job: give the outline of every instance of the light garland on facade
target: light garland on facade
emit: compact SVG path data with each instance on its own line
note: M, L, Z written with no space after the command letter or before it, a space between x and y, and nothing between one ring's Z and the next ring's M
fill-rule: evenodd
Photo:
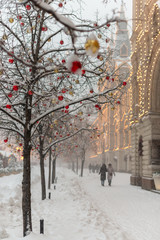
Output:
M137 56L138 60L138 71L133 73L132 80L135 73L137 78L138 87L136 91L138 90L138 94L132 86L136 83L132 83L131 89L133 97L137 94L139 110L138 114L138 118L141 118L150 111L151 105L151 83L153 76L154 71L156 62L159 55L160 50L156 51L152 62L151 71L150 68L150 61L152 56L153 58L154 47L160 35L160 17L159 8L155 1L148 0L146 4L142 1L136 1L136 25L134 33L132 37L133 41L135 41L135 36L138 35L136 38L136 45L133 44L134 48L131 57L133 63L135 60L134 56ZM131 112L131 119L130 117L131 124L135 123L135 120L133 120L134 107L133 104L136 104L132 96L131 103L132 107ZM148 9L149 14L146 15L144 11L144 4L145 4L145 8L149 8ZM156 14L156 24L154 21L154 14ZM154 26L159 31L154 33L155 32ZM152 36L151 39L147 36ZM153 25L158 24L155 26ZM147 90L146 88L147 85Z

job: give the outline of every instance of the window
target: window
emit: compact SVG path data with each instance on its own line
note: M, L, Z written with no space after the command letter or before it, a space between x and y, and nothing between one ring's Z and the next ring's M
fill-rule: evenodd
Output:
M121 57L125 57L128 56L128 49L124 43L120 49L120 55Z

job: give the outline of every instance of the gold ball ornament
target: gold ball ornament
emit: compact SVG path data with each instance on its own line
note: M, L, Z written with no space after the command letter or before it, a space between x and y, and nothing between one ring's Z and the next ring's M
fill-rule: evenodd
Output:
M100 34L98 34L98 38L102 38L102 35Z
M2 38L3 40L7 40L7 38L8 38L6 34L4 34Z
M72 97L74 95L73 91L69 91L69 93Z
M58 124L58 120L54 120L54 124L57 125Z
M75 83L78 84L79 84L79 80L75 80Z
M59 72L58 69L54 69L54 72L57 73Z
M12 23L14 22L14 19L13 18L9 18L9 22Z
M79 116L82 116L83 114L82 110L81 112L78 113Z
M56 103L56 99L52 99L52 103L55 104Z
M85 44L85 47L86 51L90 51L89 50L94 54L99 50L100 46L98 41L96 40L94 40L88 39Z

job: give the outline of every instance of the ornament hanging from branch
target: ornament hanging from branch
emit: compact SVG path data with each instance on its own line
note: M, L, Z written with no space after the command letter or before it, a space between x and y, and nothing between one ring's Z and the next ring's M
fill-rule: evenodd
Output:
M94 57L97 57L100 46L98 41L95 35L92 33L87 39L85 44L85 48L87 55Z
M78 57L75 55L73 55L69 57L67 62L66 65L67 69L71 72L75 74L81 74L81 70L82 66L81 62L80 62Z

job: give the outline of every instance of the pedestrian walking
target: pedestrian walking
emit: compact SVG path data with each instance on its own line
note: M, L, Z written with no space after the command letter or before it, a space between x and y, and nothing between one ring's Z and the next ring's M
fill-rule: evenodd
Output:
M102 164L102 166L101 166L99 174L100 174L101 185L104 186L104 184L106 179L106 175L107 169L106 164Z
M111 186L113 175L115 176L115 173L111 163L109 163L108 166L108 172L107 177L108 181L108 185Z
M91 162L88 167L89 169L89 173L91 173L92 169L92 167Z

